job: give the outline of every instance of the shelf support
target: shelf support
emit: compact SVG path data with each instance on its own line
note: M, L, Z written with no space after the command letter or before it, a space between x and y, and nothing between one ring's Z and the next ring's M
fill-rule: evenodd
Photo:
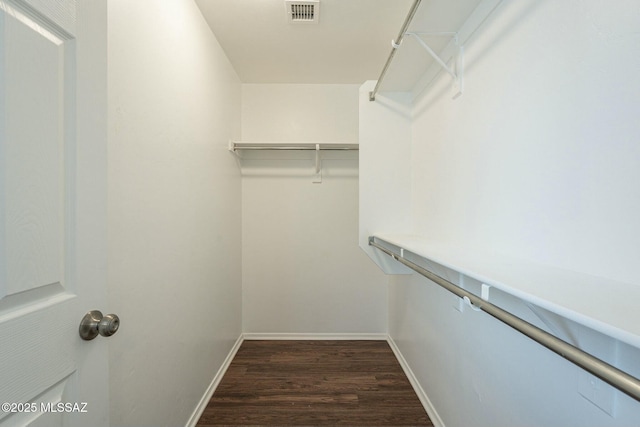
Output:
M455 32L407 32L406 35L413 37L454 80L454 94L453 99L455 99L462 95L463 89L463 71L464 63L463 58L464 51L463 47L459 45L458 38L458 34ZM457 47L457 52L454 63L454 67L453 69L431 48L428 45L420 36L424 35L429 36L441 36L453 38L453 42Z
M315 144L315 174L314 178L312 182L315 183L321 183L322 181L321 167L320 152L320 144Z

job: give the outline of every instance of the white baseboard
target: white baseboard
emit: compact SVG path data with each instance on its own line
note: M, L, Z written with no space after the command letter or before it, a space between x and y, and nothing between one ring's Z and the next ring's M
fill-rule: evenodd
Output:
M188 421L185 427L195 427L197 423L218 386L241 345L244 340L242 333L233 346L204 394Z
M405 374L409 380L420 401L425 409L434 426L435 427L445 427L445 426L442 420L439 416L430 400L403 356L400 350L390 336L387 336L387 341L400 364Z
M244 333L242 337L246 340L387 340L387 334L383 333Z

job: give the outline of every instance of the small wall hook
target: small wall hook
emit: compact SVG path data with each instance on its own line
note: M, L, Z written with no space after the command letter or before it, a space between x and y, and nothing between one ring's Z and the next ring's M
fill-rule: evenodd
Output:
M477 311L481 311L481 308L476 306L473 304L471 302L469 298L470 297L464 296L463 299L464 303L469 306L472 310Z

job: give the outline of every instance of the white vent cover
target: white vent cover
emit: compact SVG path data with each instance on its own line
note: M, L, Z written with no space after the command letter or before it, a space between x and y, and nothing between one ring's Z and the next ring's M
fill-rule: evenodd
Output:
M292 23L318 23L319 17L319 0L285 0L285 3L288 21Z

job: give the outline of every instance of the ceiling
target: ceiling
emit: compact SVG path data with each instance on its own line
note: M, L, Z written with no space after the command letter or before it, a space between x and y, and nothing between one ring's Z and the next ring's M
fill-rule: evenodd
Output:
M285 0L195 0L206 20L222 46L243 83L297 83L320 84L354 84L377 79L391 50L391 42L398 34L413 1L409 0L320 0L319 24L289 23L286 15Z

